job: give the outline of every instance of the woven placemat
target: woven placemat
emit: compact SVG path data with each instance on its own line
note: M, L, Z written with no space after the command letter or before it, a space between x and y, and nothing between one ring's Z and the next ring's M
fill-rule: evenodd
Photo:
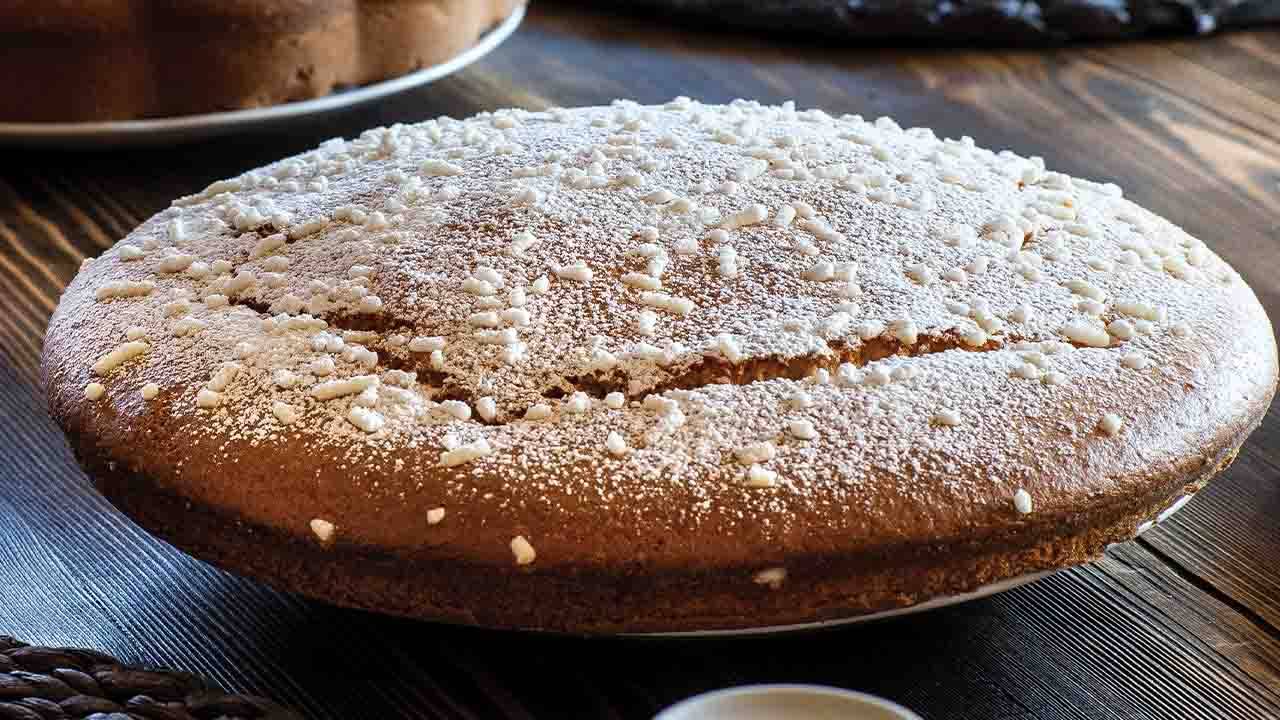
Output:
M0 720L302 720L300 715L263 698L247 695L226 693L189 672L126 665L106 654L91 650L34 646L0 634Z

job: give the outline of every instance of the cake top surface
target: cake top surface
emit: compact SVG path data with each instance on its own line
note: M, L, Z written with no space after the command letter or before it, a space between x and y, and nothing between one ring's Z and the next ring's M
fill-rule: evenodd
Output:
M1048 171L1042 161L876 120L739 101L719 107L680 98L671 103L496 113L373 130L217 183L154 217L79 273L54 321L49 343L74 335L77 346L45 361L75 407L123 426L179 427L203 462L165 455L165 472L200 476L212 456L271 467L269 448L289 448L289 475L340 475L323 489L289 490L296 513L373 543L390 541L374 519L433 507L466 508L499 532L554 535L547 526L600 515L624 535L703 527L801 546L814 519L860 538L957 534L980 518L1012 522L1032 512L1064 511L1083 498L1125 491L1118 478L1177 461L1231 421L1274 375L1274 347L1264 313L1235 271L1182 229L1122 198L1120 188ZM226 504L248 496L199 484Z

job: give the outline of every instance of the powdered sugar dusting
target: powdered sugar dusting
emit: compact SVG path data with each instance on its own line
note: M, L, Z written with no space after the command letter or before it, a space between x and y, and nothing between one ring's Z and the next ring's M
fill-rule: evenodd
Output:
M449 490L450 519L517 487L526 500L503 508L534 507L548 515L589 502L622 516L651 517L658 508L687 524L726 513L714 499L730 498L754 532L779 533L801 508L839 507L851 517L877 516L876 498L893 497L898 512L921 518L953 517L964 502L1005 514L1014 487L1053 500L1031 484L1028 456L1068 465L1086 443L1143 442L1136 422L1121 435L1094 432L1099 416L1129 409L1109 386L1118 376L1168 400L1167 369L1198 360L1182 351L1186 338L1222 336L1241 288L1223 262L1176 226L1118 197L1109 187L1048 171L1041 161L879 121L742 102L717 107L689 101L658 109L621 101L610 107L452 119L374 130L215 184L158 215L81 273L111 332L85 362L104 393L118 382L154 382L175 398L166 411L196 419L195 432L266 443L280 439L340 448L363 472L389 474L393 462L415 463ZM1082 420L1067 428L1055 419L1068 401ZM517 562L533 562L532 545L514 543ZM552 558L556 539L539 537L540 552ZM145 330L146 343L124 334L131 326ZM1026 419L1014 433L1007 418Z

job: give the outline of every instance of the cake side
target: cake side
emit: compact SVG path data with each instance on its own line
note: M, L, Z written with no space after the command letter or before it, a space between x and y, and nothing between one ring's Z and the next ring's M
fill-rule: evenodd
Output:
M994 582L1088 562L1099 557L1109 544L1135 538L1229 465L1239 448L1228 448L1214 463L1190 475L1167 478L1152 497L1130 499L1121 507L1062 517L1063 523L1001 536L951 545L885 548L873 562L843 554L792 557L780 562L691 568L596 565L548 571L477 563L467 557L402 553L345 544L318 545L310 538L229 518L156 488L146 476L128 475L82 458L103 494L144 528L188 553L227 570L306 596L344 606L442 622L577 634L658 633L777 627L840 619L909 607L931 599L969 593Z
M0 39L6 47L8 102L0 120L16 122L82 122L164 117L265 106L323 96L338 88L382 81L455 56L514 10L518 0L406 0L402 1L294 0L138 4L99 0L93 4L23 2L0 10Z

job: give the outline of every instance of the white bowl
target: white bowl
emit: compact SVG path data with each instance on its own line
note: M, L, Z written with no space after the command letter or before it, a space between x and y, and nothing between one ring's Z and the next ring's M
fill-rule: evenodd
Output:
M823 686L792 684L771 684L747 686L710 692L692 697L662 711L653 720L922 720L919 716L899 705L868 694Z

